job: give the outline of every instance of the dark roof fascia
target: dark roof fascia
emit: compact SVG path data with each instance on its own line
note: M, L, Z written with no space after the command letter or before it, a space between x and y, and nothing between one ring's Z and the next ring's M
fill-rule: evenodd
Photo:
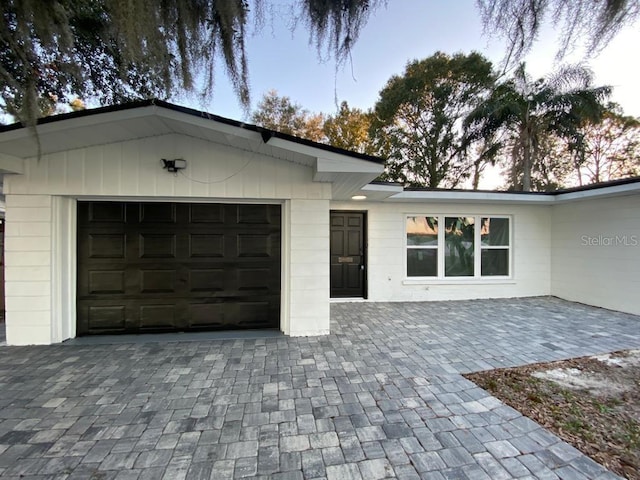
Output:
M151 106L155 106L197 117L252 131L261 134L263 140L266 144L271 138L277 138L299 144L341 155L347 156L383 165L386 161L381 158L347 150L301 138L259 126L238 121L201 111L181 106L157 99L144 99L120 104L77 111L39 118L36 125L41 125L88 116L121 111ZM22 122L5 125L0 125L0 133L26 128Z
M640 183L640 177L633 177L623 179L615 180L593 184L567 188L546 192L509 191L501 190L479 190L457 189L435 188L405 187L403 191L430 192L444 192L473 193L513 194L527 196L553 196L584 191L597 190L612 187L637 183Z

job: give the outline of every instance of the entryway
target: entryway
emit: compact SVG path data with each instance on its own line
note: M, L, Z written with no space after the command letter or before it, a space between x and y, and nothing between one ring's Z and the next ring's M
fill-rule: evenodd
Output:
M330 211L330 292L331 298L366 298L366 211Z

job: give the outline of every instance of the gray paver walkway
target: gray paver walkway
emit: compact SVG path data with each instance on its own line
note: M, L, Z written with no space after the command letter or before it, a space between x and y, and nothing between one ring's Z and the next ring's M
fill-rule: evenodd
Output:
M0 348L0 477L30 479L215 479L219 478L326 479L493 479L526 478L604 479L617 477L459 375L464 372L640 347L640 318L549 298L426 303L332 304L332 335L320 337L77 346L9 347Z

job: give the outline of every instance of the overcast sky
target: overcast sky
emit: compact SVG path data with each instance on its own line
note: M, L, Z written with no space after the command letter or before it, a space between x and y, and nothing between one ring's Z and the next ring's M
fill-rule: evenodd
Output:
M320 59L314 46L309 44L308 31L301 24L292 32L286 2L272 2L282 13L272 21L268 14L263 28L248 39L248 50L253 107L266 91L274 89L313 112L333 113L336 109L335 98L348 101L350 105L366 109L373 106L380 90L393 74L401 74L408 60L426 58L439 50L448 53L478 51L498 65L506 49L503 40L483 36L479 14L474 0L436 0L427 2L411 0L390 0L386 8L382 7L371 16L353 50L352 61L336 73L334 59ZM622 105L626 114L640 116L640 97L637 93L640 75L640 66L635 53L640 43L640 27L622 31L602 53L587 62L594 71L597 85L612 85L614 89L613 99ZM248 120L220 67L213 96L203 101L196 98L173 98L172 101L234 119ZM526 59L529 71L536 76L542 76L552 71L557 65L553 62L557 45L554 29L549 25L541 36L535 49Z

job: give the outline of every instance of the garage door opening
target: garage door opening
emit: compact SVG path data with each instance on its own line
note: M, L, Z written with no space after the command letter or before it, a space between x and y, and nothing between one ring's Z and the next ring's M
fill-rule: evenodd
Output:
M114 334L276 328L280 327L281 251L281 205L100 202L78 202L78 219L77 335Z

